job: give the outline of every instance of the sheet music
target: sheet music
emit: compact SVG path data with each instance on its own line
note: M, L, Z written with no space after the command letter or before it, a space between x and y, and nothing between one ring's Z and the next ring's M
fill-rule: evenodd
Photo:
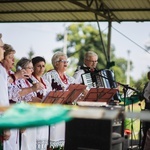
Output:
M115 89L108 88L104 88L100 87L101 88L91 88L85 98L85 101L100 102L104 102L109 103L111 99L116 93L116 92L119 90L115 88Z
M69 103L73 103L73 102L78 100L79 97L86 88L86 85L78 84L71 84L68 88L68 89L70 92L69 97L68 95L67 102Z
M42 101L42 103L49 103L62 104L66 102L66 98L68 97L69 93L69 91L57 90L59 91L50 91L47 95Z
M60 90L54 91L50 91L47 95L42 101L43 103L64 104L68 104L68 103L72 104L73 101L77 99L80 94L86 89L86 86L85 85L77 84L70 84L67 90L66 91Z

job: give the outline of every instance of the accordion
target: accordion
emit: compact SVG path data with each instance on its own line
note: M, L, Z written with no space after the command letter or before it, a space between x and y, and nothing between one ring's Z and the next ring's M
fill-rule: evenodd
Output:
M117 83L113 80L115 80L114 73L112 70L107 69L103 69L95 72L90 72L82 74L82 79L83 83L87 86L88 89L93 88L98 88L102 87L107 88L117 88ZM120 102L120 96L118 91L113 98L115 100L119 100Z

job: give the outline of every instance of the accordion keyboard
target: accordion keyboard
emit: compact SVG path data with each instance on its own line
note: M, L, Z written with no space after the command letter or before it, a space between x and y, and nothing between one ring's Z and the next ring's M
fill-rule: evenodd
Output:
M86 74L82 74L82 78L84 85L86 85L89 89L95 87L96 87L96 82L95 84L92 80L91 73L84 73Z

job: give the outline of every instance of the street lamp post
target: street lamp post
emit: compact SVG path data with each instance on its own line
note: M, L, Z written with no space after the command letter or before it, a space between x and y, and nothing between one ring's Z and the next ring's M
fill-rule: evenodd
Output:
M65 26L64 37L64 43L63 50L64 54L67 54L67 28Z
M127 66L127 77L126 82L129 86L130 82L130 50L127 51L128 55Z

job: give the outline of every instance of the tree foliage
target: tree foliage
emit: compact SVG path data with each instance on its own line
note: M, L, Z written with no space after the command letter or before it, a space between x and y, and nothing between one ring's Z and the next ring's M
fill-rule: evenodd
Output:
M32 48L30 48L30 51L28 53L28 58L31 59L32 59L33 55L34 57L34 52Z
M105 57L105 52L107 45L107 35L102 33L103 41L105 48L103 48L101 39L100 38L98 29L93 25L84 23L81 23L77 24L72 24L70 25L66 28L67 32L67 53L70 62L68 70L72 73L69 74L72 75L77 66L82 64L83 62L84 55L87 51L92 50L96 52L98 54L99 58L98 65L98 69L105 69L107 64L106 55ZM115 75L116 81L121 83L126 84L126 76L127 64L127 60L123 58L117 58L115 55L115 48L112 44L111 47L111 54L110 56L112 63L114 60L115 64L111 69L114 71ZM146 72L145 74L143 74L139 80L135 81L134 77L130 77L131 85L141 91L145 84L147 80ZM64 41L64 35L64 33L57 34L56 40L61 42ZM31 47L28 53L28 58L32 58L34 55L34 51ZM52 69L52 65L47 63L46 66L46 71ZM63 51L63 47L59 47L52 52L60 51ZM133 64L131 60L130 64L131 70L131 72L133 68ZM146 46L147 50L150 50L150 48L149 44L147 45ZM20 59L15 58L15 64ZM13 71L15 71L15 68L13 68Z
M82 23L78 24L72 24L66 28L67 32L67 53L68 57L73 57L78 59L79 60L77 64L78 65L84 64L83 63L83 61L84 55L87 51L92 50L98 54L99 58L99 62L98 67L99 69L104 68L105 68L106 64L107 64L105 56L103 50L104 52L103 46L102 48L102 43L100 39L99 33L97 29L91 25L89 24L85 24ZM61 41L64 40L64 35L62 34L58 34L57 37L57 41ZM106 44L106 36L107 35L103 34L103 39L105 42ZM62 48L55 50L54 52L58 50L62 50Z
M72 24L66 28L67 32L67 55L72 58L71 61L71 65L75 66L83 64L84 56L84 55L87 51L91 50L97 53L99 58L98 59L98 64L97 68L100 69L106 69L107 63L107 59L105 54L107 43L107 35L102 33L102 40L100 38L98 29L94 26L90 24L78 23L80 24ZM126 78L126 74L125 74L127 67L127 62L125 59L121 58L116 58L115 55L115 48L112 44L111 51L111 55L110 53L111 60L115 62L115 66L110 69L113 69L115 73L116 79L121 82L125 82ZM64 39L64 34L58 34L57 37L57 41L63 41ZM61 50L64 48L58 48L53 51L55 52L59 50ZM104 47L103 49L103 46L102 41L103 39ZM78 60L74 63L72 62L75 60ZM132 63L131 61L131 65L132 67Z

